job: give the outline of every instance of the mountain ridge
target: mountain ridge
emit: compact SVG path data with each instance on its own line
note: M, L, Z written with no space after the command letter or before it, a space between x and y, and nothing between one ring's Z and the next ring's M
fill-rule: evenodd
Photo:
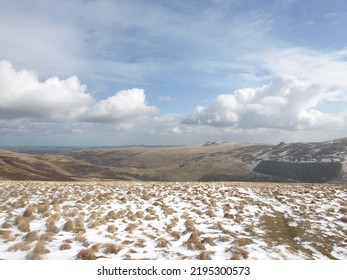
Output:
M304 142L288 143L282 142L276 145L226 142L220 141L210 141L200 145L184 146L146 146L100 147L69 148L65 150L61 148L54 150L36 148L38 152L28 152L28 146L25 153L16 151L0 150L0 179L7 180L52 180L61 181L90 180L130 180L153 181L289 181L318 182L325 180L332 182L347 182L347 137L323 142ZM312 175L321 170L331 169L331 173L319 178ZM283 165L283 170L275 171L276 167ZM310 174L308 179L305 172Z

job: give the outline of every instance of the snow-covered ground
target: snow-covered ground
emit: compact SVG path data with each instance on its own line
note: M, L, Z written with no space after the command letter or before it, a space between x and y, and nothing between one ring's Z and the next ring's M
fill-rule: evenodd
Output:
M79 182L25 182L3 181L0 184L0 259L90 259L101 258L124 259L212 259L216 260L235 259L347 259L347 185L254 183L203 183Z

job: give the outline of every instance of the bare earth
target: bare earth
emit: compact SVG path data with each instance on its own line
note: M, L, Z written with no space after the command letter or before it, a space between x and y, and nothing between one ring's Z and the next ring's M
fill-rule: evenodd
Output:
M347 185L255 183L218 183L102 182L60 182L0 181L0 259L92 259L101 258L124 259L210 259L218 260L235 259L347 259Z

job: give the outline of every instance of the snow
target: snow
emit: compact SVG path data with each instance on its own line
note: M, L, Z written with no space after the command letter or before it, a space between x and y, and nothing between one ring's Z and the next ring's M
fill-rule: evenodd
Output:
M209 251L211 259L222 260L238 258L245 259L347 259L347 245L345 235L346 223L341 221L341 208L347 205L347 185L299 184L255 183L211 183L189 182L185 183L151 182L30 182L0 181L0 259L29 259L39 242L43 242L46 250L36 255L38 259L64 260L75 259L82 248L88 248L98 257L116 259L199 259L201 252ZM19 219L30 223L30 232L37 234L38 239L25 242L28 231L23 231L18 225ZM202 247L186 243L194 232ZM22 216L28 205L33 205L36 211L27 217ZM48 233L48 222L53 220L58 232ZM75 228L69 231L63 227L68 220L74 221ZM26 244L26 251L12 249L21 242ZM118 248L117 252L108 252L106 248L108 243ZM69 244L71 248L64 250L59 249L62 244ZM117 228L115 232L109 230L110 225ZM159 240L164 240L163 246L159 245ZM82 228L75 225L82 222ZM110 211L114 211L115 216L110 215ZM54 203L60 206L54 209Z

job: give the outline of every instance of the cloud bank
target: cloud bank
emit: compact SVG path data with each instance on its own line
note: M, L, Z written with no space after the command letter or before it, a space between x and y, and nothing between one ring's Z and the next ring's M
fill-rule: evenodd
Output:
M344 126L345 118L341 115L334 115L321 112L317 109L317 105L322 101L327 98L326 88L316 83L303 82L292 76L288 76L275 79L269 84L255 88L245 88L237 90L230 94L226 94L218 95L208 107L204 107L198 106L192 114L182 120L182 124L199 125L207 125L217 127L232 127L245 129L262 128L270 128L292 130L328 128L332 126L336 128Z
M157 108L146 104L144 89L133 89L121 91L110 97L102 100L96 101L91 94L86 91L86 86L81 84L79 80L75 75L61 81L58 77L52 77L42 82L38 80L38 76L35 72L26 70L16 71L10 63L6 61L0 61L0 119L13 119L32 118L47 121L66 122L66 121L89 122L130 122L136 119L145 117L150 113L156 112Z

